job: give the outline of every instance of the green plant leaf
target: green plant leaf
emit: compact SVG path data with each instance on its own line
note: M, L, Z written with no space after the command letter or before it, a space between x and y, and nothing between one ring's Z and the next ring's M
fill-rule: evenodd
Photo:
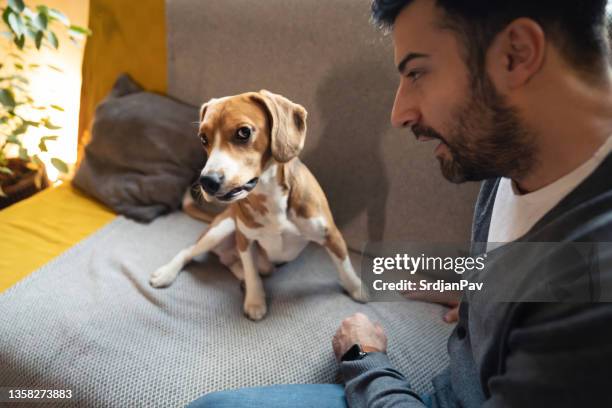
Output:
M32 69L35 69L40 67L40 64L28 64L28 67Z
M60 159L56 158L51 158L51 162L54 167L59 171L62 173L68 173L69 170L67 164Z
M20 36L24 34L25 30L25 27L21 18L18 14L12 13L11 12L8 16L8 24L11 29L16 36Z
M12 170L10 168L6 167L0 167L0 173L11 175L13 174Z
M41 120L42 125L48 129L53 130L61 129L61 126L54 125L50 120L49 118L45 118Z
M23 0L8 0L8 4L10 8L17 12L21 12L24 10L25 6Z
M19 150L19 158L20 158L24 161L29 161L29 158L27 149L23 147L20 147Z
M24 124L25 122L28 126L39 127L39 123L37 122L30 121L26 120L24 120Z
M9 15L13 13L12 9L7 7L7 8L4 9L2 16L3 21L7 24L5 25L9 25L9 21L8 19Z
M8 143L16 144L20 146L21 146L21 142L17 136L13 134L10 135L6 138L8 139L6 139Z
M23 15L27 18L25 19L29 18L30 20L34 18L35 17L35 13L28 7L26 6L23 11Z
M19 12L19 13L23 11L25 7L23 0L8 0L8 4L10 8L14 10L15 12Z
M23 70L23 65L20 63L15 63L14 65L16 69L21 70Z
M39 149L43 152L47 152L46 141L50 140L55 141L53 140L57 140L58 136L46 136L42 137L39 143Z
M34 163L35 163L39 166L44 166L44 164L41 159L40 159L38 155L34 155L32 158Z
M26 33L28 37L35 41L38 30L35 30L35 27L27 27L26 29Z
M44 12L40 12L38 13L37 13L32 22L34 26L40 30L44 30L47 28L48 24L48 18L46 13Z
M44 33L43 31L38 31L36 35L35 42L36 48L39 49L40 49Z
M55 33L51 31L47 31L47 38L49 42L55 49L58 49L59 47L59 42L57 37Z
M24 120L13 132L14 135L18 135L22 134L26 132L29 126Z
M48 15L53 19L57 20L63 24L64 25L68 27L70 26L70 22L67 16L65 15L60 11L56 9L52 8L48 9Z
M69 34L72 34L78 36L76 37L84 36L88 36L92 35L92 31L88 28L74 25L70 25L69 30Z
M47 65L49 68L61 73L63 73L63 70L58 67L53 65L47 64Z
M23 61L22 55L21 57L19 54L12 52L11 51L8 55L15 59L20 60L18 61Z
M22 35L18 37L14 37L14 42L17 46L19 49L23 49L25 42L25 35L22 34Z
M9 89L0 89L0 103L10 110L14 109L16 105L12 91Z
M56 110L63 112L65 111L61 106L53 104L51 104L50 107Z
M15 83L13 83L12 86L13 90L16 89L24 93L25 93L29 92L23 87Z
M29 80L25 77L22 75L14 75L9 78L17 80L25 84L29 84Z

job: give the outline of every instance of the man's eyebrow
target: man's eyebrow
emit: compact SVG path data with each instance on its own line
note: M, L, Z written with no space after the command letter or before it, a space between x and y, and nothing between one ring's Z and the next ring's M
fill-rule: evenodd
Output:
M402 73L404 70L407 63L414 59L419 58L428 58L429 56L428 54L414 53L408 53L401 61L398 65L397 67L399 72Z

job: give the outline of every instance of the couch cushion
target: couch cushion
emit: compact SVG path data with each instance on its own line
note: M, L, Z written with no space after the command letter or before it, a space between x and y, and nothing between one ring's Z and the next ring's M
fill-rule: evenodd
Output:
M74 185L91 195L118 213L140 221L150 221L156 216L180 208L182 195L204 165L204 156L197 132L198 109L157 94L145 92L127 76L123 75L117 81L109 96L97 107L92 132L92 139L85 149L85 156L73 180Z
M446 341L452 326L442 322L443 308L437 305L406 301L358 304L342 293L332 261L321 247L310 246L296 260L284 265L264 280L268 304L268 315L258 323L244 318L242 311L243 297L237 279L212 256L188 265L169 289L154 289L148 284L149 274L196 240L205 225L179 212L155 219L151 224L139 224L121 217L42 268L0 296L0 331L2 335L0 384L7 387L72 389L80 406L182 406L205 392L230 388L287 383L339 383L338 367L332 352L331 339L343 318L360 310L381 323L389 336L389 358L410 380L417 392L431 391L430 379L447 364ZM359 267L358 258L353 258L355 268Z

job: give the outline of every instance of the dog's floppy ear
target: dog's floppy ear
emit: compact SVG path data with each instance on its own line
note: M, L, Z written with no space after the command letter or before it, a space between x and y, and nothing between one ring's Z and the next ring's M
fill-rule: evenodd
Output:
M306 122L307 112L303 106L294 103L280 95L272 93L266 90L262 90L258 93L253 94L253 99L263 104L268 112L270 118L271 148L272 155L274 159L282 163L286 162L297 156L303 148L306 132Z
M200 107L199 117L199 121L202 122L208 106L211 101L209 101L205 103Z
M217 100L217 98L211 98L210 100L203 104L202 105L200 108L199 118L200 122L202 122L205 115L207 109L209 105Z

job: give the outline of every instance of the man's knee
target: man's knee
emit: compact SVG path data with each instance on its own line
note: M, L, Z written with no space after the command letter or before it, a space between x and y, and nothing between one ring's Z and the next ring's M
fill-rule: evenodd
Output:
M211 392L204 395L190 403L187 407L190 408L207 408L211 407L220 408L238 408L241 406L240 403L245 401L243 399L237 396L235 392L229 391L217 391L215 392Z

